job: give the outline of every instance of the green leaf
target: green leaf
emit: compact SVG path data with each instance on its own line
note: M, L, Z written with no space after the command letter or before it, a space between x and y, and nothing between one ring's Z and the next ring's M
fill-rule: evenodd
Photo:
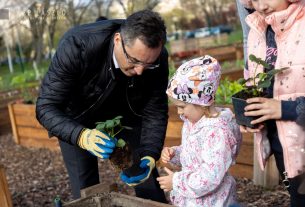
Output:
M249 57L250 61L257 63L259 65L261 65L265 68L269 69L270 68L269 64L260 58L259 58L252 54L250 54Z
M260 82L259 82L257 87L260 88L267 88L271 85L271 81L268 79L267 80Z
M134 128L126 126L122 126L122 128L129 130L132 130Z
M126 144L126 143L123 139L119 139L116 144L116 147L120 147L123 148Z
M113 128L114 126L114 121L112 120L107 120L106 123L106 128L109 129Z
M113 119L119 120L123 118L123 116L118 116Z
M260 81L262 81L266 79L267 75L266 73L260 73L257 75Z
M105 130L106 126L105 122L102 122L96 126L96 129L103 131Z

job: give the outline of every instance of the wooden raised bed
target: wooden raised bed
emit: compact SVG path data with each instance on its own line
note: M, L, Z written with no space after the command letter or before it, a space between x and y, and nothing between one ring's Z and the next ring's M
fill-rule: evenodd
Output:
M8 107L7 108L8 103L12 102L16 100L20 100L22 98L22 94L21 89L13 89L15 90L11 90L1 91L0 94L0 135L11 133L11 125L9 116ZM28 90L34 96L36 96L38 92L38 86L32 86L34 87L29 87Z
M0 206L5 207L12 207L12 201L10 191L9 191L4 167L1 164L0 167Z
M36 119L35 106L34 104L26 104L10 102L8 105L9 114L10 118L13 135L14 141L18 144L28 147L45 148L52 150L58 150L59 148L57 138L54 137L50 138L49 137L46 129L43 128Z
M91 206L102 207L158 207L170 207L173 205L170 205L150 200L127 195L112 191L114 190L109 186L102 184L97 184L81 190L81 198L67 203L64 203L63 206L70 207L87 207Z
M240 152L237 158L236 164L231 167L230 172L233 176L240 177L245 177L251 179L253 178L253 139L252 134L246 133L247 134L243 134L243 142L241 147ZM175 106L171 105L169 107L169 118L167 131L166 133L165 146L173 146L180 145L181 141L181 131L183 123L182 121L177 114L177 110Z
M3 105L0 105L0 115L1 113L0 118L0 135L5 135L3 134L11 133L11 129L9 116L7 104Z

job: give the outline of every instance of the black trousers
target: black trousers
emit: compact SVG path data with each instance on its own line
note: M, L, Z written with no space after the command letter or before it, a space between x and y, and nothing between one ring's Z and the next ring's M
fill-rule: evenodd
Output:
M74 198L76 199L80 197L80 190L99 183L99 177L97 157L91 155L88 151L84 150L77 146L74 146L59 140L59 143L65 164L69 175L70 185L72 189L72 193ZM156 179L159 175L156 167L152 172L148 180L141 184L135 187L136 196L141 198L148 199L164 203L167 203L164 193Z

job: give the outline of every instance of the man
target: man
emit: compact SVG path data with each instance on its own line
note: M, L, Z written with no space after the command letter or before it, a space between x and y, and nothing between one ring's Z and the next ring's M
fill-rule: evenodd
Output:
M88 187L99 183L97 158L108 159L116 145L108 135L95 129L96 122L114 118L119 115L123 116L122 124L133 128L131 130L124 130L117 136L129 142L134 151L134 166L121 173L122 180L130 186L135 186L135 190L138 197L146 198L161 202L166 202L165 196L155 179L158 175L155 165L155 160L158 160L163 146L166 131L168 114L167 98L165 93L168 79L168 55L164 45L166 41L166 29L163 21L157 13L147 10L143 10L133 14L125 20L106 20L76 27L67 32L60 42L56 53L42 84L37 103L36 111L39 122L49 131L50 135L58 137L61 150L68 172L74 198L80 197L80 189Z

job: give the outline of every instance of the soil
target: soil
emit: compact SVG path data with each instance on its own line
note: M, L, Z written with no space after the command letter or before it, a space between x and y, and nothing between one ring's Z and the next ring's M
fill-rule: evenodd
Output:
M132 165L132 159L131 148L130 148L128 143L127 142L123 148L119 147L116 147L111 155L109 160L112 165L116 170L118 173L126 169Z
M0 136L0 162L6 169L6 175L14 206L20 206L25 207L31 206L44 207L53 206L53 200L58 194L63 202L68 202L73 200L69 186L68 177L60 152L55 152L45 149L41 149L25 148L14 143L11 134ZM265 189L261 187L253 185L251 180L244 178L237 178L237 196L239 203L243 206L256 207L254 206L265 207L289 207L289 194L280 184L272 189ZM131 195L135 195L133 189L122 183L119 179L117 174L112 167L109 161L105 161L99 160L100 179L101 183L110 186L115 182L117 186L117 190L121 193Z

